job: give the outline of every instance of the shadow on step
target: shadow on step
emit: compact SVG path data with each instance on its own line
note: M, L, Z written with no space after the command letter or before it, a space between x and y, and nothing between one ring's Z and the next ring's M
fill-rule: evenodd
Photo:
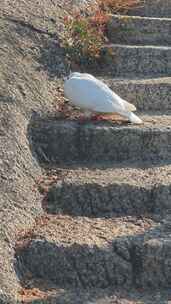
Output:
M34 280L41 280L44 282L52 282L57 288L69 291L73 289L87 292L92 289L99 288L103 290L105 296L105 288L123 288L125 291L131 288L143 288L149 291L170 287L171 281L171 276L169 267L171 260L171 240L168 232L162 231L158 228L154 228L143 234L130 235L116 238L111 242L104 246L83 244L76 243L70 244L65 241L61 242L58 240L52 242L45 239L37 238L29 240L27 245L16 252L15 261L15 268L20 275L20 281L23 287L27 287L34 286ZM42 289L40 284L39 289Z
M105 166L113 167L112 163L115 164L121 163L121 166L125 167L125 162L130 162L130 166L141 166L142 168L144 161L150 167L158 165L161 163L166 165L171 163L170 152L171 154L171 148L170 144L171 140L171 130L168 126L163 127L151 126L139 126L127 124L123 125L113 124L109 122L79 124L79 122L70 120L60 120L55 117L40 117L36 114L34 114L31 119L28 128L28 138L33 155L41 166L67 166L75 164L81 164L82 167L92 166L92 164L105 164Z
M171 185L154 185L150 187L139 185L133 185L125 183L118 183L113 182L112 185L108 184L106 186L94 183L96 182L79 184L79 181L77 181L78 184L71 183L63 181L58 183L51 187L44 199L43 198L42 205L44 211L50 214L61 214L77 216L96 217L116 217L134 215L140 216L147 215L149 216L160 215L160 218L169 211L171 210L170 202L171 200Z

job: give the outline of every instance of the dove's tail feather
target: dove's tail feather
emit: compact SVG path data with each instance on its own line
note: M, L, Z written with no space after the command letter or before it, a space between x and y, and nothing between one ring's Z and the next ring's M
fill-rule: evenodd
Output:
M137 124L142 124L142 121L138 116L131 112L128 112L127 115L126 115L130 122Z
M132 104L124 100L124 103L127 111L131 112L136 111L136 107Z

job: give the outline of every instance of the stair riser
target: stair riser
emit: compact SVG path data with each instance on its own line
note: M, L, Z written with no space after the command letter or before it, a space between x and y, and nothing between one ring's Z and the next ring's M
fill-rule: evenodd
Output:
M100 248L97 246L90 247L87 245L82 245L75 244L72 246L67 246L66 243L57 245L47 241L41 240L32 240L27 248L20 254L19 259L23 266L32 273L33 277L51 281L61 288L105 288L110 286L127 288L133 286L148 288L170 287L171 281L170 271L171 255L171 244L169 240L164 246L164 241L156 241L155 246L149 242L143 242L141 235L136 237L120 238L116 239L106 248Z
M99 217L112 216L141 215L149 213L160 213L161 217L163 213L171 209L170 200L171 202L171 185L167 186L161 185L155 186L150 189L143 187L130 185L125 183L108 185L109 186L104 186L94 183L78 184L70 183L60 183L50 189L48 194L46 204L43 206L46 212L54 214L60 213L78 216Z
M109 85L111 89L124 99L132 103L136 106L138 111L165 111L171 110L171 94L170 96L171 88L171 83L157 83L159 84L153 83L144 83L122 82L111 80L107 81L106 79L105 83Z
M171 49L169 48L142 47L131 47L111 45L103 49L103 63L102 67L103 73L110 74L116 77L128 77L126 78L138 76L145 77L170 76L171 74Z
M171 128L159 129L147 129L146 127L138 128L134 126L118 127L120 126L114 127L108 124L89 124L81 125L75 122L51 121L42 125L37 125L32 131L32 140L34 144L34 149L37 155L39 162L44 163L59 164L77 162L96 162L111 161L118 162L136 160L148 160L152 161L161 160L170 160L171 150Z
M150 19L136 18L125 16L113 16L110 21L108 27L108 34L111 42L115 43L124 44L147 45L171 45L171 20L154 19Z
M146 0L141 2L143 3L139 5L139 8L133 9L130 10L129 14L134 15L140 16L155 17L161 17L171 18L171 1L169 0Z
M125 260L114 251L116 250L100 249L98 246L90 247L88 245L82 246L76 244L68 248L62 245L57 246L54 244L40 240L33 240L30 245L20 257L20 260L33 275L35 277L39 277L53 282L62 288L91 288L95 287L104 288L111 286L119 286L125 284L125 286L131 286L132 282L132 267L130 262ZM127 253L129 257L129 253L127 249Z
M158 239L151 241L146 242L143 249L143 256L142 263L143 267L142 282L150 288L152 287L156 288L160 287L161 288L165 288L171 284L171 240L169 236L166 240Z

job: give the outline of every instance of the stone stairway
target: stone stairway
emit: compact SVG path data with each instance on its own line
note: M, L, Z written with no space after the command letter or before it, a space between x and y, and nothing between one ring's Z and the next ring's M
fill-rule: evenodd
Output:
M153 2L147 1L144 8L139 9L135 14L152 16L151 2L154 8L154 16L159 18L141 17L113 16L109 27L111 46L116 56L112 65L105 67L99 78L101 78L120 95L137 106L138 111L144 122L141 126L131 125L126 122L121 124L106 122L81 124L77 121L61 120L46 116L34 118L30 123L29 129L31 148L39 163L48 175L58 179L49 189L42 203L45 215L38 221L30 235L22 240L25 244L16 250L17 266L21 274L21 282L29 288L38 287L42 292L44 298L31 303L91 304L138 303L168 303L171 280L171 226L170 222L171 208L171 100L170 95L171 77L171 19L165 18L170 16L170 1L158 1L157 7Z

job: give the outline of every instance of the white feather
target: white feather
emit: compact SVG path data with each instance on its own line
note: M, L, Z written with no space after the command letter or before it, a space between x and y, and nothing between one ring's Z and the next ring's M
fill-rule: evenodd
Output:
M134 114L131 112L136 110L136 107L124 100L112 91L107 85L90 74L82 73L75 72L70 74L69 79L66 80L64 84L64 92L65 96L69 99L70 103L77 107L78 107L82 110L87 111L98 113L104 113L108 114L117 113L128 118L131 122L136 123L142 123L142 121Z

